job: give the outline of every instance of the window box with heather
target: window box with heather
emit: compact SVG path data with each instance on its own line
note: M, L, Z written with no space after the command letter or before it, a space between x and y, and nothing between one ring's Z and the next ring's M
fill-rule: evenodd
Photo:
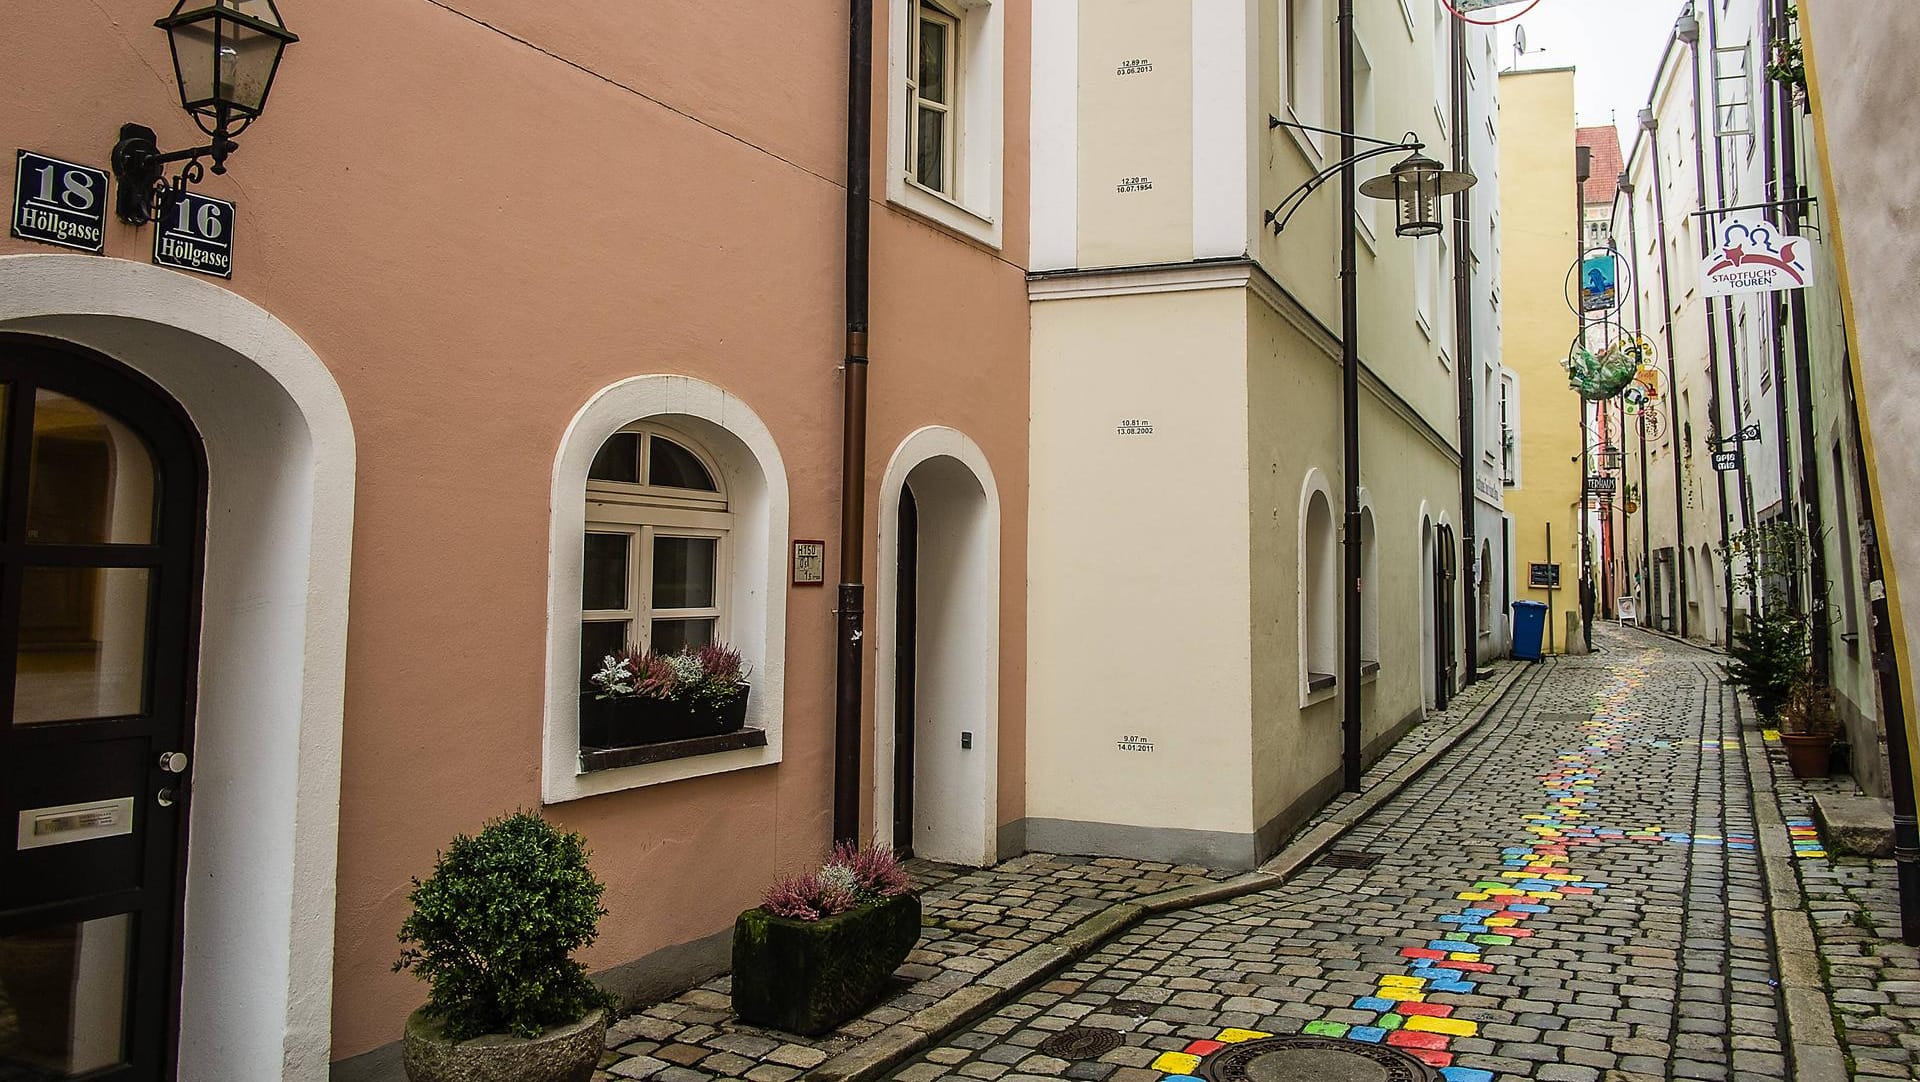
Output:
M601 668L588 679L592 690L582 695L580 714L580 740L583 758L592 759L597 752L703 741L738 733L743 729L751 687L740 654L723 643L684 648L671 656L645 652L630 647L602 659Z
M844 844L816 872L780 881L768 890L761 906L741 914L734 929L732 991L734 1010L747 1022L801 1035L820 1035L861 1014L882 997L892 976L919 941L922 907L895 855L888 848L857 850Z

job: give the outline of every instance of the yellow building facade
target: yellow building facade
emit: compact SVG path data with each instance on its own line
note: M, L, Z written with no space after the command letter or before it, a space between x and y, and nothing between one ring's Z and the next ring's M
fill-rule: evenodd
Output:
M1501 270L1502 354L1510 390L1508 433L1513 445L1505 502L1513 533L1512 597L1549 604L1547 639L1551 653L1566 651L1567 613L1579 611L1581 400L1570 387L1563 364L1579 326L1566 298L1567 271L1578 251L1579 197L1576 181L1574 69L1503 72L1499 85L1499 215L1505 225ZM1557 586L1537 586L1552 579L1557 567Z

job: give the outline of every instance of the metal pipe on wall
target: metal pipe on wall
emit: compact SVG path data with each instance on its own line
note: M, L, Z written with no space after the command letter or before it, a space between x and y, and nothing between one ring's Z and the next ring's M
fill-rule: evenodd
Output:
M1477 681L1479 615L1474 596L1476 579L1488 573L1478 560L1476 476L1478 454L1474 395L1476 360L1474 356L1470 204L1470 188L1454 194L1454 282L1462 534L1463 566L1472 570L1459 576L1464 634L1463 688ZM1466 74L1466 23L1457 18L1451 20L1453 170L1470 173L1469 102Z
M867 422L869 301L869 193L871 166L871 95L873 0L850 0L847 128L847 185L845 235L845 338L841 489L841 553L838 595L833 796L833 835L836 841L857 841L860 827L860 780L863 684L864 560Z
M1357 283L1357 179L1351 166L1340 170L1342 347L1342 405L1344 530L1342 539L1344 591L1340 685L1343 743L1343 780L1346 791L1359 792L1362 781L1362 730L1360 673L1362 565L1359 494L1360 484L1358 306ZM1358 152L1354 132L1356 121L1354 0L1339 0L1337 23L1340 100L1341 160L1348 161Z
M1664 182L1658 138L1658 123L1651 109L1643 109L1639 119L1650 140L1649 152L1653 167L1655 214L1662 302L1662 326L1668 366L1669 437L1674 479L1675 557L1672 575L1677 585L1675 613L1679 633L1682 638L1688 637L1687 601L1685 496L1683 466L1685 430L1680 414L1680 394L1673 336L1671 287L1664 199Z

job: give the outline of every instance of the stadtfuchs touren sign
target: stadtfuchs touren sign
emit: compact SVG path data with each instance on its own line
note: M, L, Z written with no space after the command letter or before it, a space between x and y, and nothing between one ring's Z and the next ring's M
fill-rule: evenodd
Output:
M1813 275L1808 243L1804 238L1785 235L1764 219L1730 215L1717 226L1713 246L1701 265L1704 296L1727 296L1744 293L1779 291L1804 288L1811 283Z

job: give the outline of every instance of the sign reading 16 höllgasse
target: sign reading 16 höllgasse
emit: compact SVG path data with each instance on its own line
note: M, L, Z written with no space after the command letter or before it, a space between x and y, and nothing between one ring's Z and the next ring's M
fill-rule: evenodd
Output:
M16 237L97 253L104 248L105 212L108 196L108 177L104 171L18 149L10 232Z
M225 278L231 277L235 204L188 191L172 194L155 221L153 263Z

